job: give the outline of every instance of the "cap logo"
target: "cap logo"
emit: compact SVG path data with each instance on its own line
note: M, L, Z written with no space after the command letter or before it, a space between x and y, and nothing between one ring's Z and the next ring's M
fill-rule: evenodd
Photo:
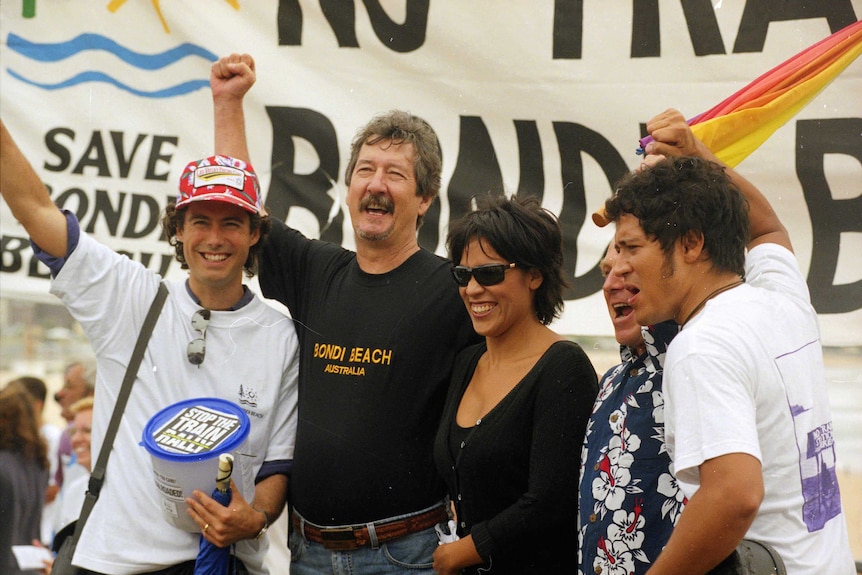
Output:
M251 166L244 161L229 157L217 155L187 164L180 178L178 194L175 206L179 209L194 201L219 201L233 204L253 213L260 214L261 210L260 192L256 176Z
M227 166L204 166L196 169L195 174L194 188L216 185L222 185L239 190L243 190L244 184L245 173L241 170Z

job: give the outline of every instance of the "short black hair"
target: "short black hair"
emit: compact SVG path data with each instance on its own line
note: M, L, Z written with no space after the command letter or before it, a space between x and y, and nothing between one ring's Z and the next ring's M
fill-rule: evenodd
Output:
M535 314L543 325L548 325L561 313L564 303L562 295L563 289L569 285L563 274L562 233L558 218L550 211L542 207L538 198L530 195L515 195L510 198L499 195L488 194L474 198L477 208L450 225L447 241L449 256L454 264L459 263L467 245L473 239L488 243L501 256L525 269L537 269L544 279L534 295Z

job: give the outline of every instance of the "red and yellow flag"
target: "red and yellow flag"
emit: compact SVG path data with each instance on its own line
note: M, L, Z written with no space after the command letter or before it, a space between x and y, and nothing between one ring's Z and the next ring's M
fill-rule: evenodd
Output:
M862 53L862 21L857 21L809 47L765 73L709 110L689 120L693 133L710 148L717 157L732 167L740 163L809 102ZM642 148L652 139L648 137L640 141Z

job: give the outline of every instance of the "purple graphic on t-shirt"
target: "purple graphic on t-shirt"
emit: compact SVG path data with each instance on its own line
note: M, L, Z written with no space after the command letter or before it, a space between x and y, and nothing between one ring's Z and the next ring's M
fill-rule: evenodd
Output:
M835 447L831 421L815 428L807 433L807 447L800 450L802 477L802 491L804 499L803 510L803 518L810 532L822 529L827 521L841 513L841 504L835 465Z

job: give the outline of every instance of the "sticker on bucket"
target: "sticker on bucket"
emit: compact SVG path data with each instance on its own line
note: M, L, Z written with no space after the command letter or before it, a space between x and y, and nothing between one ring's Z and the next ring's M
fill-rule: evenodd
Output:
M217 450L221 444L229 440L232 435L241 429L240 419L237 415L223 412L203 406L195 405L179 411L169 422L153 434L153 439L156 445L169 452L185 454L197 454L207 451Z
M143 433L142 444L152 457L155 486L160 495L163 515L167 521L180 528L189 531L199 531L199 527L187 514L185 500L196 489L209 494L215 488L218 471L218 456L227 453L234 454L246 439L250 430L250 422L244 410L236 404L219 398L196 398L174 404L157 412L146 425Z

